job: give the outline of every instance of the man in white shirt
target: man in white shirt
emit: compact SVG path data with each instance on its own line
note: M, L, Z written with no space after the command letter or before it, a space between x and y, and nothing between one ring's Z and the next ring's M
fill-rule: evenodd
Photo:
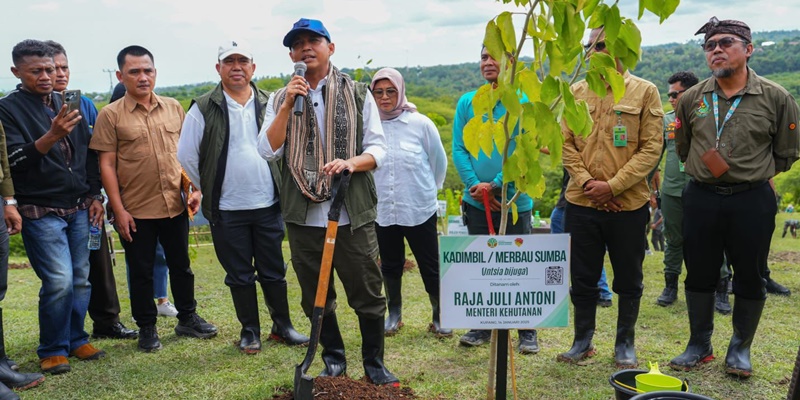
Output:
M308 318L312 315L327 225L326 215L331 206L332 177L347 169L352 173L350 184L341 213L332 264L344 287L349 303L358 315L362 339L362 355L365 374L370 381L376 384L398 385L398 380L383 364L385 297L381 294L382 278L377 262L378 249L374 223L377 215L375 184L371 171L381 164L386 155L386 143L377 108L365 84L357 83L334 67L328 60L336 49L321 21L301 18L284 38L283 44L290 49L289 56L293 62L304 62L307 66L305 77L296 74L287 86L270 95L264 123L258 136L258 149L264 159L282 162L281 204L288 232L293 264L302 292L302 307ZM325 368L320 375L337 376L346 373L344 346L336 317L336 294L331 280L326 303L320 337ZM297 116L292 112L296 98L304 106Z
M251 81L255 68L251 51L243 42L229 41L219 47L216 68L221 80L217 87L194 100L185 118L178 146L178 159L189 177L205 194L201 203L203 212L210 222L211 232L217 256L226 273L225 283L230 288L237 317L242 325L238 347L244 354L255 354L261 351L260 326L256 282L260 282L273 322L270 339L297 345L308 344L309 338L297 332L291 323L287 298L286 265L283 260L281 245L284 237L283 219L281 215L278 193L280 178L277 166L262 159L256 148L257 136L263 122L268 93L257 88Z

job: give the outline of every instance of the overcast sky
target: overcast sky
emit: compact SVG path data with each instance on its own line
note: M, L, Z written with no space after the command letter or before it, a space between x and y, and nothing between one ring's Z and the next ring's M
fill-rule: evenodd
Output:
M218 46L225 40L235 40L249 43L253 49L257 76L274 75L292 72L292 65L281 39L299 17L322 19L337 48L332 60L337 66L355 68L372 59L372 66L423 66L477 61L486 22L500 12L515 8L490 0L118 0L15 0L3 2L3 20L0 24L0 72L0 90L10 90L19 82L10 71L12 46L24 39L53 39L63 44L68 53L72 73L70 87L88 92L109 90L109 74L103 69L116 69L116 53L129 44L143 45L153 53L158 74L157 85L162 87L219 80L214 68ZM800 13L800 1L771 0L759 1L757 7L751 0L683 0L677 12L661 26L650 14L636 22L642 32L644 46L693 39L693 33L714 14L720 19L738 19L747 22L754 31L798 29L796 18ZM638 1L623 0L623 14L635 19Z

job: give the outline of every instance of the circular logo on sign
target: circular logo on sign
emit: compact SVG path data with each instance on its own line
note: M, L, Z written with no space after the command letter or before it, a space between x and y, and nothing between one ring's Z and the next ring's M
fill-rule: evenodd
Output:
M493 248L497 247L498 243L497 239L491 238L487 241L487 245L491 248Z

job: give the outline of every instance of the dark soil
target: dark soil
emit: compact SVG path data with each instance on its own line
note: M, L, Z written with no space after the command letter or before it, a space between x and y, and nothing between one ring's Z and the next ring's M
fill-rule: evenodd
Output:
M782 252L776 252L769 255L769 261L774 262L784 262L792 264L800 264L800 251L784 251Z
M408 387L394 387L386 385L380 386L365 382L364 380L357 381L345 376L338 377L318 377L314 378L314 391L313 395L315 400L384 400L417 399L412 389ZM291 392L273 396L272 400L294 400L293 393Z
M23 269L30 268L30 264L26 262L22 262L24 263L9 263L9 269Z

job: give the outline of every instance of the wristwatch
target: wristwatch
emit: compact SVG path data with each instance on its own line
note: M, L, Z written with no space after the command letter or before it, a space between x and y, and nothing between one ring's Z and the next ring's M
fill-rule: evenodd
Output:
M493 180L489 182L490 186L490 189L493 191L497 189L498 187L497 183Z
M16 199L12 198L10 199L4 199L3 201L3 205L6 206L18 206L18 203Z
M102 203L104 202L105 198L102 194L97 194L99 195L93 195L90 197L94 200L96 200Z

